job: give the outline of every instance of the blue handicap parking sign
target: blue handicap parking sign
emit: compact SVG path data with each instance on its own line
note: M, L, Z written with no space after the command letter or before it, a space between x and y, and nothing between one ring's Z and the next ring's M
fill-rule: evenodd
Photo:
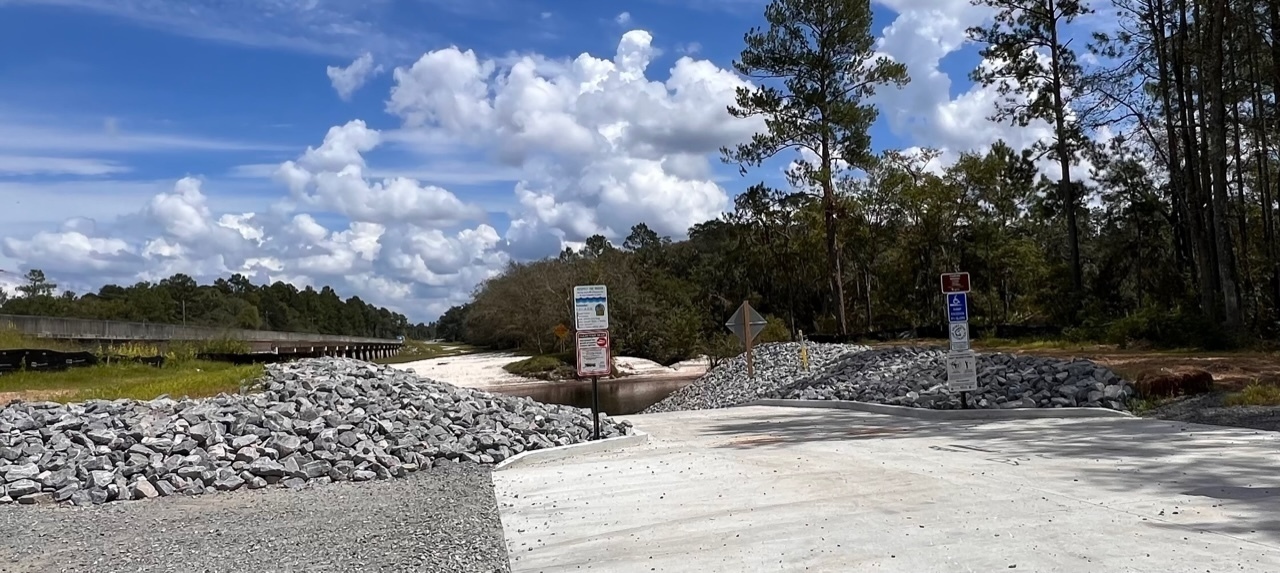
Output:
M947 293L947 309L949 322L968 322L967 293Z

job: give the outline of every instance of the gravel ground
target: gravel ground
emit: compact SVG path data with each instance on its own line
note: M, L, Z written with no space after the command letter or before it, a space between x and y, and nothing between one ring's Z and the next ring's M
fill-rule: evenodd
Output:
M489 468L475 464L448 464L399 479L358 483L344 482L298 490L269 489L198 496L175 496L134 503L120 503L91 507L48 506L38 507L0 506L0 572L237 572L349 571L506 572L509 566Z
M1227 407L1223 405L1227 392L1218 392L1179 399L1142 413L1143 417L1212 425L1246 428L1270 431L1280 431L1280 407L1268 406L1237 406Z

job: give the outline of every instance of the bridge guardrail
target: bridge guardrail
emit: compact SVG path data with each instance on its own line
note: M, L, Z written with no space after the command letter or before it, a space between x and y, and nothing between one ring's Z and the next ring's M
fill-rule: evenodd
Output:
M70 318L15 315L0 315L0 329L13 328L27 335L43 338L78 340L124 340L153 341L234 339L249 342L311 342L321 340L330 344L360 344L403 345L402 340L305 333L215 328L166 324Z

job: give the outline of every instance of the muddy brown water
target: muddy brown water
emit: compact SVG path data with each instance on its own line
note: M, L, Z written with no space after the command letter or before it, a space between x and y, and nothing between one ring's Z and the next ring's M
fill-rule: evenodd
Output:
M627 415L637 413L697 379L699 374L682 377L655 377L637 376L599 382L600 410L610 415ZM540 402L590 408L592 403L592 383L588 380L507 386L489 391L506 395L529 397Z

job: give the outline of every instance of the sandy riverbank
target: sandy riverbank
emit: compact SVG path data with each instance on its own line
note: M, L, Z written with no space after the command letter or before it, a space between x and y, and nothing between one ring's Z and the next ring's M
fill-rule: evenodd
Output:
M460 386L492 391L515 387L549 383L542 380L518 376L505 371L503 367L526 357L509 353L483 353L430 359L393 365L397 368L410 371L424 377ZM697 359L683 362L667 367L645 359L619 356L615 358L615 363L621 372L647 380L670 377L679 378L695 378L705 372L707 361Z

